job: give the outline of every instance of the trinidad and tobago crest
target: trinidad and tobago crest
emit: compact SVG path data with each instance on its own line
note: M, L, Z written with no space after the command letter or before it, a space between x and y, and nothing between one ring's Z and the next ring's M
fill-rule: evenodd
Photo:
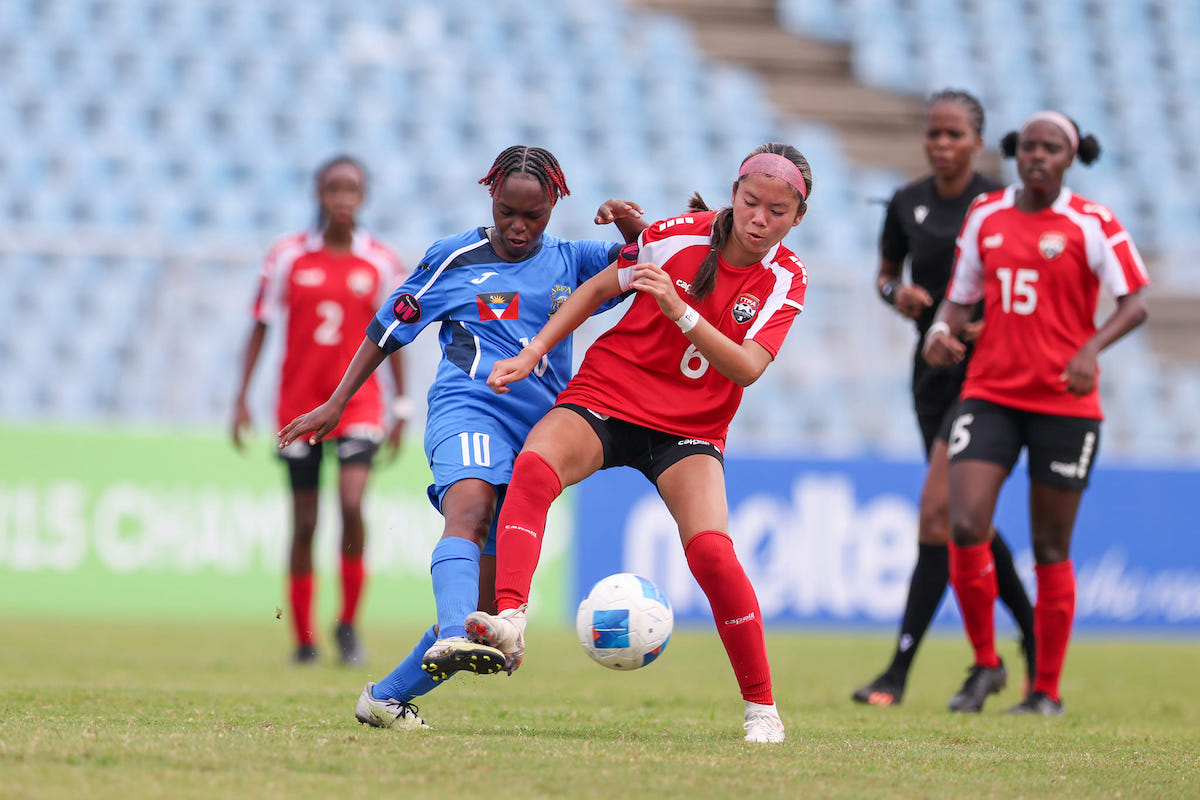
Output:
M753 318L759 309L760 301L756 296L748 293L743 293L738 297L733 306L732 311L732 316L737 323L741 324L746 322Z
M1053 260L1062 254L1066 248L1067 238L1065 234L1054 231L1049 231L1042 234L1038 241L1038 248L1043 257L1048 260Z

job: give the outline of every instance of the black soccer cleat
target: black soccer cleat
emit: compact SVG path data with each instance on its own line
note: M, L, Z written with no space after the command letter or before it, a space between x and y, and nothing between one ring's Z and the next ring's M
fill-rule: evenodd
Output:
M1002 661L998 667L992 668L975 665L969 668L969 674L962 687L950 700L948 706L949 710L955 712L977 713L981 711L988 695L997 693L1005 688L1007 681L1007 673Z
M1022 702L1009 709L1009 714L1022 714L1048 716L1063 716L1065 711L1062 703L1051 698L1048 694L1039 691L1029 693Z
M852 699L856 702L881 707L886 707L900 704L904 693L904 684L894 680L888 673L884 673L868 684L856 689L852 695Z
M346 666L357 666L365 663L365 652L359 642L354 627L348 624L339 623L335 631L335 639L338 645L341 663Z
M302 645L298 647L293 657L293 663L299 665L315 664L319 656L316 646L311 645Z

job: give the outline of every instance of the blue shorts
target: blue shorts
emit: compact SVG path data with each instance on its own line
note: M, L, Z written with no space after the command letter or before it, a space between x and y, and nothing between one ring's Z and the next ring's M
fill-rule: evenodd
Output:
M429 460L434 482L427 488L427 494L433 506L441 513L441 500L452 485L462 480L474 478L492 485L497 490L497 515L492 520L487 541L482 551L484 555L496 555L496 524L500 507L510 480L517 451L506 438L486 432L464 432L445 439L433 448Z

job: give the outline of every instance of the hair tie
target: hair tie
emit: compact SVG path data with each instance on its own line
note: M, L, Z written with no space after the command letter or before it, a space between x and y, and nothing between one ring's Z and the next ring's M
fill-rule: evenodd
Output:
M739 178L751 173L763 174L781 179L798 191L803 201L807 196L807 190L804 178L798 167L790 159L775 153L759 153L746 160L742 165L739 172Z

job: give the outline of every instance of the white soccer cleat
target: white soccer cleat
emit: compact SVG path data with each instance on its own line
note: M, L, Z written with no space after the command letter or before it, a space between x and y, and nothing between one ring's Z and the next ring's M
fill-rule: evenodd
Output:
M526 624L526 609L528 605L524 604L517 608L503 610L497 616L477 611L467 616L465 623L469 640L499 649L506 657L504 671L511 675L522 663L525 650L523 636Z
M427 724L417 713L418 709L415 705L389 698L383 699L374 698L371 692L376 683L368 682L357 702L355 710L355 717L360 723L381 728L430 728Z
M743 726L746 731L744 741L756 743L776 743L785 741L785 732L784 727L775 704L765 705L745 701L745 721Z

